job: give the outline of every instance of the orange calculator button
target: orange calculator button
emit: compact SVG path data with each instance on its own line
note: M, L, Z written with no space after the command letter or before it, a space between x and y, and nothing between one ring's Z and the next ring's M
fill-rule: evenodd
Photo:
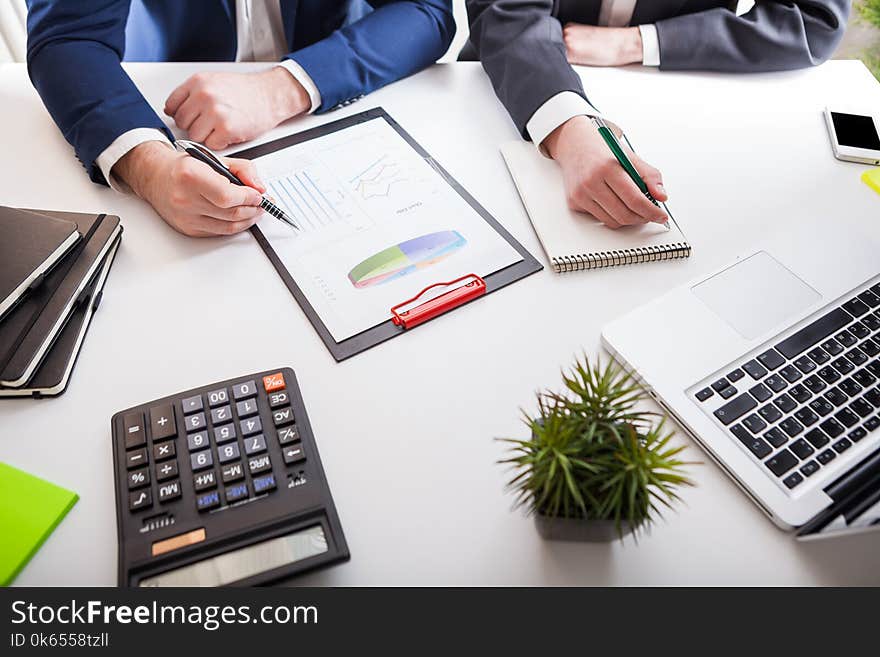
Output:
M263 382L265 390L268 393L285 388L286 386L283 374L279 372L274 374L263 377Z

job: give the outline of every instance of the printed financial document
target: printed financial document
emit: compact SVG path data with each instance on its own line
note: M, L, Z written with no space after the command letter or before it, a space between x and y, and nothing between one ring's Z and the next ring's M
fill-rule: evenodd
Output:
M268 188L267 194L302 228L297 232L277 221L261 221L259 227L336 342L340 342L391 318L390 307L412 297L430 284L452 280L470 273L485 276L523 260L518 253L384 118L377 118L253 159Z

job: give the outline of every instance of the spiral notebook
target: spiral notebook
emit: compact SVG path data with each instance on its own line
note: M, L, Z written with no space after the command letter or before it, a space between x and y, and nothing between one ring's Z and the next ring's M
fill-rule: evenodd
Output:
M567 205L562 177L558 166L554 161L539 154L533 144L521 140L502 145L501 152L535 230L554 271L559 273L646 262L685 258L690 255L691 247L674 219L669 222L670 230L658 223L624 227L614 231L589 215L572 211ZM664 207L671 218L668 207Z

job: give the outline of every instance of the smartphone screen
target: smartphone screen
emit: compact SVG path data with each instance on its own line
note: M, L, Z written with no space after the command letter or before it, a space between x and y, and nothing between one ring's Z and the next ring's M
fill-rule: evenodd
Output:
M873 150L880 150L880 138L873 120L870 116L866 116L843 113L831 112L831 116L838 142L841 146L845 146Z

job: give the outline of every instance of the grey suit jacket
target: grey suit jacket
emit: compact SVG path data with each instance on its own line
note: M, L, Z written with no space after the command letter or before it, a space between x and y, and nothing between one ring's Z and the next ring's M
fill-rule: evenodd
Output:
M658 35L662 69L743 72L785 70L819 64L830 56L843 35L852 0L761 0L745 15L736 17L729 0L638 0L630 25L655 23ZM548 99L562 91L573 91L587 98L579 77L568 64L562 34L562 25L569 22L596 24L602 0L466 0L470 26L470 42L467 50L481 60L499 98L524 137L529 138L524 128L534 112Z

